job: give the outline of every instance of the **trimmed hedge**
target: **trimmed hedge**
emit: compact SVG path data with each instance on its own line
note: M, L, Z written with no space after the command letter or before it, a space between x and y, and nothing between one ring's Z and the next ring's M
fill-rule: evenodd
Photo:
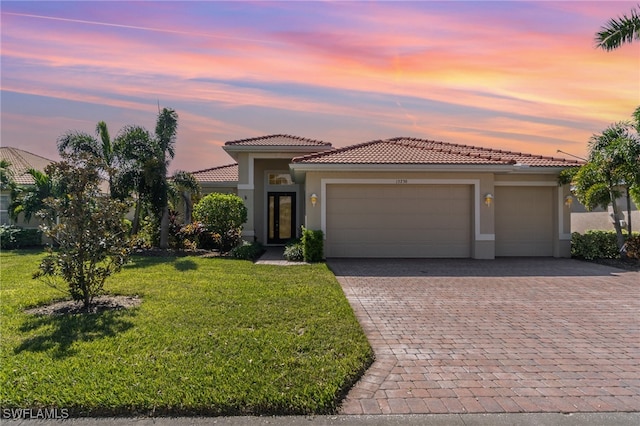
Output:
M38 229L27 229L12 225L0 225L0 249L15 249L31 247L42 246L42 231Z
M588 230L584 235L576 232L572 233L571 246L571 253L572 257L588 260L601 259L611 259L620 257L620 252L617 246L615 231ZM627 254L632 257L637 244L636 240L640 238L638 233L634 232L632 237L628 238L627 249Z
M324 256L323 251L323 232L320 230L310 230L303 227L302 235L303 255L304 261L309 262L321 262Z

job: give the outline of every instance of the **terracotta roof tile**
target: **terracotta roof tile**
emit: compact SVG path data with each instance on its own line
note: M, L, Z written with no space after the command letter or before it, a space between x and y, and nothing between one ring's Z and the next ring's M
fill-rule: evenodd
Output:
M193 172L191 172L198 182L238 182L238 164L230 164L228 165L220 166L202 170Z
M225 143L225 146L307 146L330 147L331 143L294 136L288 135L278 134L276 135L271 135L253 138L230 141Z
M293 158L293 163L314 164L438 164L461 165L465 164L482 165L511 165L520 164L535 167L547 167L578 166L582 162L559 158L540 156L523 153L427 140L401 137L385 140L377 140L314 154Z
M0 159L8 161L11 165L10 168L13 170L16 183L23 185L29 185L34 184L34 180L26 171L32 168L41 171L43 171L50 164L55 162L35 154L13 147L0 147Z

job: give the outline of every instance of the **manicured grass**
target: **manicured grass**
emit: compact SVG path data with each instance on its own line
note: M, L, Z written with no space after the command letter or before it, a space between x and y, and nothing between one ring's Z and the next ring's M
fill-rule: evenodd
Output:
M67 408L71 415L167 414L305 414L334 412L342 396L371 362L372 351L338 283L324 264L291 266L255 265L248 261L213 258L156 258L134 257L131 265L107 282L106 290L113 294L138 295L144 300L138 308L87 315L37 316L24 313L25 308L45 304L65 296L30 277L42 256L42 252L0 252L1 306L0 406L4 408Z

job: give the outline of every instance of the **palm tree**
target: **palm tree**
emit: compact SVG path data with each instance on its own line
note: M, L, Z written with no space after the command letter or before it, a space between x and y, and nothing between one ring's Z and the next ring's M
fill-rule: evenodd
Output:
M31 168L26 171L34 180L34 185L18 186L14 187L11 194L11 202L9 206L9 214L12 220L17 221L19 215L22 213L26 222L30 221L33 215L46 208L44 201L47 198L54 195L54 185L52 179L47 173Z
M114 174L115 173L113 169L115 160L117 153L115 149L115 144L111 140L108 130L107 125L104 121L99 121L96 126L96 133L100 140L101 156L108 175L110 193L112 190Z
M129 125L122 128L114 140L114 148L118 155L116 160L117 164L116 173L114 177L114 187L112 191L116 198L125 199L133 193L136 199L134 217L132 225L132 235L139 232L141 215L143 204L147 202L150 185L146 177L150 175L148 171L158 152L149 131L142 127Z
M168 249L169 221L168 200L167 196L168 192L167 173L169 163L175 154L174 148L177 131L177 124L178 116L174 109L163 108L158 117L156 127L156 140L159 157L158 171L159 173L157 183L154 187L155 191L153 202L154 210L159 213L160 221L160 249Z
M174 205L174 209L177 210L177 206L180 200L183 202L185 208L184 219L186 223L191 223L194 199L199 199L201 190L199 183L191 173L184 171L176 171L169 181L169 195Z
M598 47L608 51L616 49L625 43L630 43L635 40L640 40L640 17L635 9L631 9L630 16L624 15L622 17L610 19L608 23L604 26L596 34L595 40Z
M628 198L630 193L640 182L640 168L638 163L640 156L640 141L630 130L631 126L627 123L621 122L612 124L600 134L592 136L589 145L589 153L588 162L577 170L571 177L571 181L575 188L574 191L579 201L589 210L599 206L606 209L610 203L613 209L613 218L617 239L618 248L622 248L624 241L624 237L620 220L622 216L616 201L621 195L621 190L626 190ZM631 224L629 220L628 225L631 232Z
M106 173L109 184L109 188L110 194L113 190L113 186L114 172L113 168L117 153L114 149L116 145L111 141L106 123L100 120L96 127L96 133L100 140L84 132L70 131L61 136L58 140L58 150L61 156L66 157L72 156L77 157L81 154L85 154L100 161L100 169Z

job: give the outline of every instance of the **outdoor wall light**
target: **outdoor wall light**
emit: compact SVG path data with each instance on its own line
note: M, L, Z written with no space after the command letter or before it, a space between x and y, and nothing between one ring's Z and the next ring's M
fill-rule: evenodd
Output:
M312 195L311 193L310 199L312 206L316 207L315 206L317 202L318 200L318 198L317 196L314 192Z
M573 201L573 197L571 195L567 195L564 199L564 205L570 209L571 209Z
M494 196L490 193L486 193L484 197L484 202L487 207L490 207L494 198Z

